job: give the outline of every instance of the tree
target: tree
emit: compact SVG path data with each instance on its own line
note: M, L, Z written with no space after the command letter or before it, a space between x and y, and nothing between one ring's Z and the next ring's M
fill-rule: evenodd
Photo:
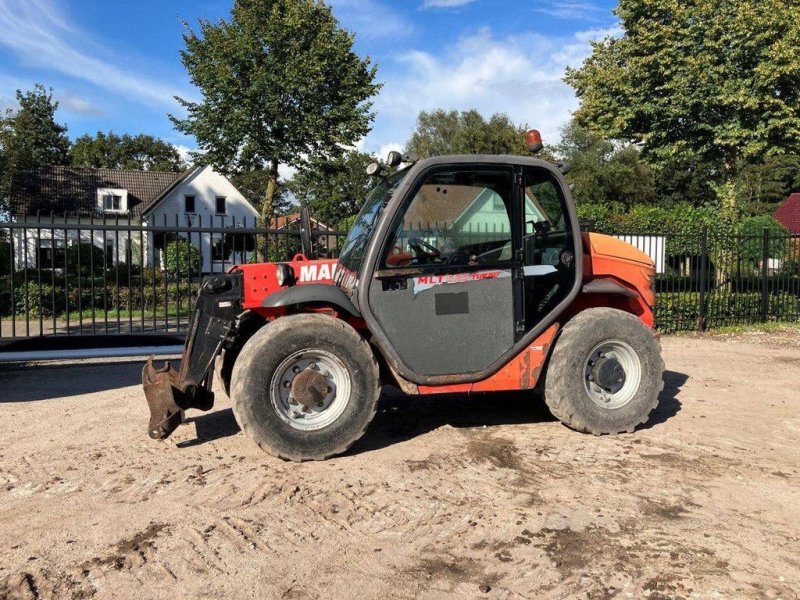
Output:
M574 186L574 196L578 202L607 204L618 202L628 207L634 204L653 204L656 199L654 175L652 168L642 161L639 150L634 146L616 144L599 136L588 129L572 123L562 128L562 139L560 144L554 147L556 154L572 167L567 177Z
M141 134L133 136L126 134L120 136L112 132L107 133L97 132L96 136L84 135L76 139L70 150L73 165L97 168L145 170L160 171L181 171L186 167L177 149L173 145L153 136Z
M17 90L16 97L19 104L19 109L9 109L0 120L0 170L0 211L7 208L11 187L14 179L20 171L35 169L46 166L68 164L69 160L68 151L69 141L66 135L67 127L56 123L55 114L58 108L58 102L53 100L52 91L37 83L33 90L25 92Z
M764 157L800 152L800 22L797 18L799 0L703 0L692 2L669 0L621 0L616 10L624 35L594 44L593 53L579 69L569 69L565 80L576 89L581 105L576 114L577 122L598 132L605 137L641 144L645 158L658 169L679 166L712 178L712 189L724 214L733 219L737 211L734 180L744 164L761 161Z
M354 35L340 27L327 4L317 0L235 0L230 21L200 21L198 33L187 27L181 59L193 82L203 94L202 103L178 99L189 115L183 120L170 115L177 129L194 136L203 152L199 159L227 173L265 169L268 174L261 214L267 223L273 215L274 201L278 194L278 168L280 164L303 167L311 156L335 156L368 134L373 116L371 99L381 87L374 82L376 71L369 58L362 59L353 51Z
M418 116L416 128L407 144L407 150L425 158L438 155L455 154L498 154L529 155L525 140L526 126L515 125L506 114L494 114L487 122L477 110L459 112L455 111L436 110L429 112L422 111Z
M269 172L262 169L255 169L238 172L231 176L231 180L248 201L262 213L262 206L265 198L264 191L269 184ZM275 192L272 202L272 215L278 215L285 214L294 208L287 192L285 182L280 181Z
M301 170L287 183L287 189L294 194L300 205L310 207L313 216L332 227L337 228L350 217L356 215L360 210L366 197L375 185L375 179L367 175L366 168L376 158L366 153L351 151L336 159L311 161L308 167Z

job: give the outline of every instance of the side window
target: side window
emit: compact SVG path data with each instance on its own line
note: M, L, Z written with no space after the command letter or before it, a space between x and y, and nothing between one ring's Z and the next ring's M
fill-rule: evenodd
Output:
M468 168L460 169L449 168L432 172L418 185L411 201L405 208L399 221L384 261L385 268L404 268L426 265L462 266L503 263L512 260L510 212L512 193L512 171L504 169Z
M576 278L576 271L574 246L575 241L566 209L565 199L560 184L548 170L539 168L525 168L524 213L525 217L524 254L524 275L526 331L532 328L570 294Z

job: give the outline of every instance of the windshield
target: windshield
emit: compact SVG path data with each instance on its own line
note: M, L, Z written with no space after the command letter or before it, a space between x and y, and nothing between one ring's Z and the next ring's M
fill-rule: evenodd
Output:
M386 205L395 190L403 180L409 170L403 170L382 180L369 196L355 221L343 246L340 256L339 263L342 267L341 272L347 271L352 274L357 274L361 267L367 245L382 210Z

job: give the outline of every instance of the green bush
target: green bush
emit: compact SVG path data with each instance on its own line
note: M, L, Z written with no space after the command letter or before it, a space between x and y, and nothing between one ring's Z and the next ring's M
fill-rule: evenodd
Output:
M58 285L54 286L49 283L30 282L17 286L14 291L14 302L16 309L16 314L31 317L49 317L61 314L65 311L67 303L64 287Z
M743 293L723 291L717 291L705 294L705 328L711 328L727 325L761 321L762 297L761 293ZM666 332L698 328L700 319L700 292L672 292L657 294L655 314L656 326L662 331ZM800 312L800 298L793 294L785 293L768 295L767 321L783 321L796 320Z
M65 288L59 285L53 286L49 283L28 282L17 286L14 290L14 304L17 315L31 318L61 316L68 312L89 312L93 308L97 317L101 316L106 311L128 311L150 313L162 310L169 306L179 305L187 309L192 306L197 294L197 286L186 283L151 286L137 287L117 286L86 286ZM3 309L6 314L10 314L10 290L7 294L0 289L0 304L6 299L8 307Z
M11 245L9 239L0 238L0 276L11 274Z
M172 278L185 278L192 274L196 274L200 272L202 265L202 256L200 250L188 241L182 239L178 239L167 244L165 251L165 265L168 276Z
M763 260L764 250L764 234L765 230L769 231L769 244L768 251L769 257L779 259L785 256L789 247L788 230L770 215L762 215L744 219L738 226L738 234L742 236L738 250L739 256L744 260L748 260L759 264Z
M72 245L67 248L66 253L67 263L69 272L85 277L92 276L100 276L104 274L105 270L105 257L103 249L89 242L80 242L82 243Z

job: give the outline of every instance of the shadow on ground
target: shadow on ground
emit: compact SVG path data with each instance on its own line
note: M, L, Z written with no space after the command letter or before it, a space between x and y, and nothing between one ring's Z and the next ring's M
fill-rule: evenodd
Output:
M0 365L0 403L27 402L65 398L123 388L141 384L141 377L144 361L124 361L110 362L105 360L101 363L82 363L49 365L40 363L29 365Z
M350 455L377 450L407 441L446 425L458 428L487 427L551 422L555 421L538 392L512 392L477 394L452 394L436 396L407 396L393 388L385 387L380 399L376 416L362 439L349 451ZM233 435L240 431L230 408L216 412L194 416L188 420L196 425L198 438L179 443L178 447L190 447ZM659 404L647 423L640 429L648 429L662 424L678 414L681 409L681 404L677 397L689 377L681 372L665 371L664 376L665 386L659 397Z

